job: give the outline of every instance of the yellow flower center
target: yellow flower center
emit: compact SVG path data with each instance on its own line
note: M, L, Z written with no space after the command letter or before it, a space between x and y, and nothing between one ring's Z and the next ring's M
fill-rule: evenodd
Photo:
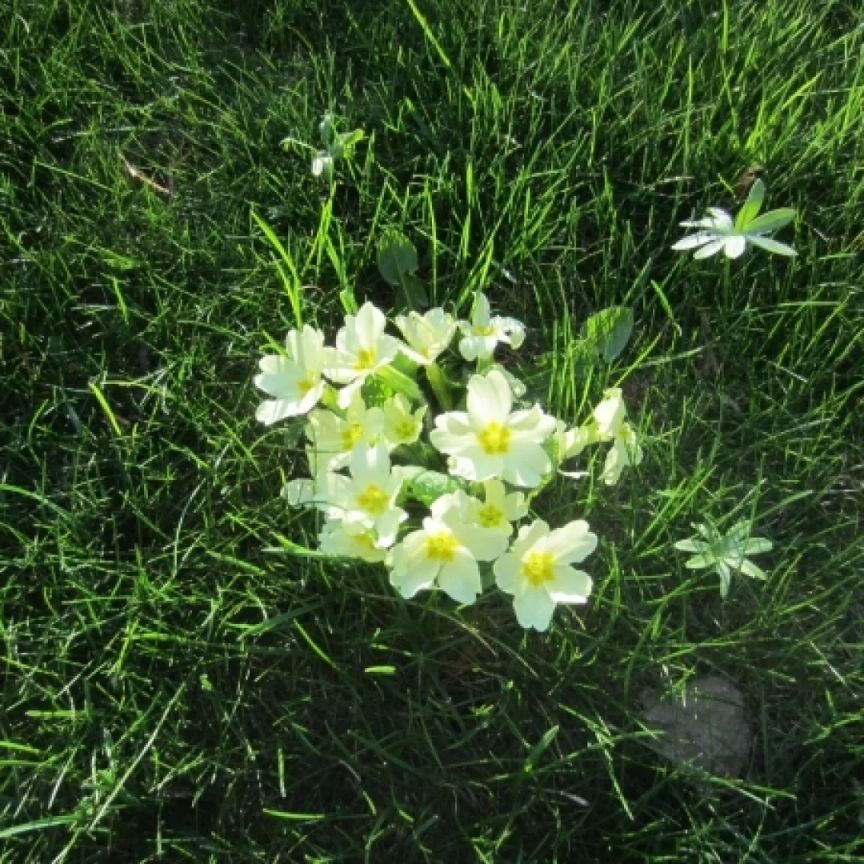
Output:
M395 424L393 432L397 439L398 440L406 440L414 436L415 430L415 424L412 418L406 417Z
M445 531L441 531L430 535L426 539L424 549L427 559L447 563L454 561L455 553L460 544L452 533Z
M473 334L480 337L487 337L495 334L495 327L490 324L484 325L473 325Z
M374 542L371 536L367 533L361 533L363 534L352 535L352 541L361 553L364 552L372 552L375 548Z
M506 427L496 421L491 421L478 436L478 440L484 452L488 455L502 455L509 452L510 446L511 431Z
M389 502L389 496L377 485L373 483L368 485L356 498L357 503L360 508L370 514L377 516L382 514L387 510Z
M348 425L343 431L341 436L342 448L343 451L350 451L357 442L362 438L363 432L363 427L358 423L354 423Z
M493 528L499 525L505 520L503 512L495 504L486 503L479 508L478 515L478 521L481 526L485 528Z
M550 552L531 551L522 559L521 566L522 575L534 586L538 587L554 578L553 565L556 557Z
M309 391L315 387L318 382L317 376L313 373L310 373L297 381L297 388L298 392L301 396L305 396Z
M365 349L365 348L358 351L354 368L359 371L368 370L374 368L376 357L376 352L372 349Z

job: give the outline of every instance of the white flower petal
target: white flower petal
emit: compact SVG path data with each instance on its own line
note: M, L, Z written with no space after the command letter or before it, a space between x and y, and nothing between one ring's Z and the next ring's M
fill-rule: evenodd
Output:
M499 557L507 548L509 534L504 534L493 529L487 529L465 524L455 524L448 522L456 537L471 553L477 561L492 561Z
M530 488L534 488L538 486L545 475L551 471L551 461L547 453L539 443L516 441L512 445L502 472L503 479L514 485Z
M453 599L459 603L468 604L473 603L482 589L478 565L471 555L467 550L457 550L453 561L442 566L438 574L438 586Z
M514 599L514 607L519 624L524 628L532 628L542 632L548 629L556 605L544 588L530 587Z
M695 252L693 257L696 259L703 259L712 256L724 248L727 241L724 237L717 239L715 239L703 246Z
M732 235L726 239L724 247L724 252L727 258L734 259L739 257L744 253L746 246L746 241L744 235Z
M356 336L359 345L366 346L374 345L378 339L383 333L386 326L386 319L382 311L377 308L371 301L367 301L358 311L355 320Z
M422 590L433 588L440 564L427 560L421 553L425 539L425 531L416 531L406 536L391 552L391 561L390 582L406 600Z
M695 234L686 236L671 246L671 249L677 251L685 251L708 243L714 239L716 235L712 232L706 231L701 231ZM687 227L699 227L691 222ZM689 223L682 223L683 226Z
M467 409L469 416L480 418L486 423L492 421L503 422L509 414L512 406L512 393L505 376L496 370L492 370L487 376L473 375L468 383L467 402Z
M584 520L574 520L550 533L546 545L546 549L554 554L557 561L563 564L578 563L594 552L598 541L597 536L589 531L589 524Z
M297 416L296 407L295 403L291 401L282 399L276 400L266 400L257 407L255 414L257 420L267 425L271 425L281 420L291 416Z
M621 388L612 388L605 391L604 398L593 410L592 414L597 424L597 431L601 440L609 440L617 434L627 415L626 405L623 399Z
M493 568L496 584L501 590L514 595L519 577L520 563L520 559L518 555L509 552L503 554L494 561Z
M556 579L546 585L550 597L555 603L576 604L586 603L594 584L586 572L569 567L556 568Z

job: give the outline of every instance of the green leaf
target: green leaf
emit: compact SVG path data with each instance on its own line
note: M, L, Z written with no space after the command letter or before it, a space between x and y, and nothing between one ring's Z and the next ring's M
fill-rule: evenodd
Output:
M559 729L559 725L554 725L544 733L540 740L534 746L528 755L524 764L523 769L526 773L530 773L536 766L540 758L545 751L553 742L557 736Z
M457 478L435 471L426 470L415 466L405 466L402 470L407 477L407 490L409 495L420 503L429 506L442 495L459 490L461 486Z
M737 214L735 221L735 228L740 230L747 226L758 214L764 200L765 192L765 185L761 179L757 179L750 188L747 199Z
M344 288L339 294L340 303L346 314L356 314L359 308L353 289L349 288Z
M591 369L597 363L598 355L594 342L584 338L573 340L568 346L568 359L571 367L576 376L580 378L585 378Z
M751 561L744 559L746 560L741 561L739 568L740 572L750 577L764 581L766 581L767 577L764 571Z
M363 129L359 128L346 133L340 133L337 137L337 144L341 149L345 156L350 156L354 146L364 138L365 134Z
M322 119L319 125L319 133L322 146L329 151L336 137L336 129L331 114L325 114Z
M795 249L772 238L760 235L753 235L748 237L750 243L767 251L789 257L793 257L797 255Z
M429 306L429 297L425 286L421 280L414 275L409 273L402 276L402 283L401 287L403 295L403 305L409 309L421 309Z
M720 592L721 598L725 599L727 597L731 581L731 572L727 564L721 561L717 561L715 565L715 569L720 578Z
M415 274L418 267L418 257L416 249L409 239L396 229L391 229L385 232L378 245L377 264L382 277L388 284L401 289L402 295L402 306L409 309L422 308L428 305L429 299L424 285Z
M583 328L585 337L601 357L608 362L615 359L623 350L628 342L633 329L634 319L632 310L628 307L614 306L602 310L589 317Z
M675 542L674 544L674 548L680 551L694 553L700 553L704 551L707 544L703 541L702 541L691 538Z
M685 563L685 567L688 569L702 569L713 566L716 562L716 556L713 551L708 550L688 559Z
M321 821L326 818L326 813L292 812L275 810L267 808L263 808L262 812L266 815L281 819L290 821L309 822Z
M779 208L767 212L747 223L745 231L749 234L756 233L773 232L783 227L793 221L798 212L793 208Z
M748 555L759 554L773 550L773 543L766 538L758 537L752 537L747 540L744 546L744 554Z
M418 259L417 252L411 241L396 229L387 230L378 245L377 264L383 279L389 284L395 287L401 287L404 274L414 274L418 266Z
M737 544L743 541L750 535L751 525L749 520L744 519L734 524L726 533L726 539L730 540L734 543Z
M267 553L286 554L294 556L327 560L333 560L338 557L321 551L303 546L284 536L274 532L273 536L279 544L279 547L267 547L262 550Z

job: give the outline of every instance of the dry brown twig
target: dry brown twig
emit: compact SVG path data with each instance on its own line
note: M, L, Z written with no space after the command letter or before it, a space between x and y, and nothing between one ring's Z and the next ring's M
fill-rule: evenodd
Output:
M129 177L146 185L154 191L166 196L170 198L172 190L160 184L142 171L131 164L122 153L120 156L121 161Z

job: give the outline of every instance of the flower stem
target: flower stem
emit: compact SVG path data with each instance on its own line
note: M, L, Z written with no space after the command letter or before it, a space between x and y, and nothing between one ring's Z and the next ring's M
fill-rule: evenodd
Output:
M441 408L446 412L452 409L453 403L450 383L437 363L432 363L425 367L427 379Z
M375 372L379 378L395 390L404 394L411 400L415 402L423 401L423 396L416 382L406 375L392 366L385 366Z

